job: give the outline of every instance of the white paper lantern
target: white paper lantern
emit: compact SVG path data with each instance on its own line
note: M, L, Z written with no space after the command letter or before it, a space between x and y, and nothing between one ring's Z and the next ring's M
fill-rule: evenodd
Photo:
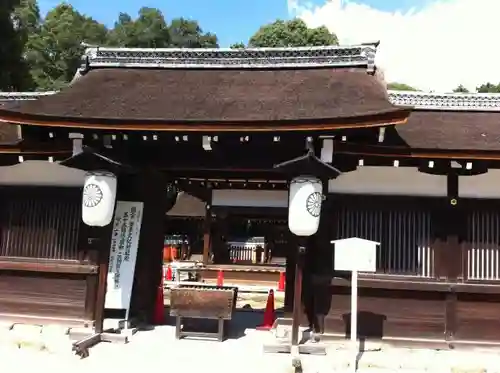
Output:
M87 173L85 177L85 182L83 191L82 206L82 219L85 224L90 226L103 227L111 223L113 217L115 204L117 185L117 180L115 175L106 171L97 171Z
M292 180L290 184L289 201L289 206L288 223L290 231L297 236L311 236L317 232L319 226L322 198L323 200L322 187L322 182L317 178L306 176L300 176Z

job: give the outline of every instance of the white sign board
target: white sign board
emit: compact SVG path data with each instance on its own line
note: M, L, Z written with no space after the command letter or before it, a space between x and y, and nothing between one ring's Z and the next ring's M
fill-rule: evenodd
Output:
M355 237L354 237L340 240L331 241L331 243L335 244L334 255L335 270L340 271L376 272L376 267L377 247L380 243Z
M381 243L355 237L331 241L335 245L334 255L335 265L335 270L342 271L352 271L351 284L351 318L350 337L352 345L352 360L351 364L352 370L355 373L357 365L357 356L359 350L357 346L357 330L358 308L358 271L369 272L376 272L376 260L377 246Z
M129 309L134 278L135 267L143 213L143 202L117 201L114 218L107 279L107 286L105 302L105 308L112 309Z

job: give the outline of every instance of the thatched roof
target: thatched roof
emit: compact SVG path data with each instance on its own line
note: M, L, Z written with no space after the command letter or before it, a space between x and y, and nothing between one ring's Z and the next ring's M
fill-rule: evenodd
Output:
M330 130L340 127L354 127L404 122L410 112L406 109L394 106L388 100L385 87L375 75L373 60L376 49L372 44L364 46L230 50L120 49L101 48L89 50L78 78L68 87L54 95L41 97L37 101L19 102L8 108L0 108L0 120L28 124L115 129L176 130L231 130L238 131L289 130L301 125L306 129Z
M206 204L199 199L185 192L180 192L177 197L176 203L174 205L167 213L167 216L176 217L204 217L205 215Z
M397 127L397 132L406 143L412 148L458 150L500 150L500 94L444 94L392 91L389 95L389 99L396 105L410 106L414 108L406 125Z

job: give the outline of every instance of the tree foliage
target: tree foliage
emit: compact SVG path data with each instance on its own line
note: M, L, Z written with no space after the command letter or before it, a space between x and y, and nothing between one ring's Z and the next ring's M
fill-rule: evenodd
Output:
M118 20L110 31L108 37L108 44L121 47L156 48L167 48L171 47L184 48L218 48L218 42L217 37L213 34L204 32L197 21L188 20L183 18L173 19L169 26L160 10L153 8L142 7L139 11L138 19L133 20L131 16L126 13L120 13Z
M51 10L43 20L36 0L0 0L0 91L46 90L59 89L67 85L72 79L80 64L85 45L106 45L120 47L161 48L218 48L218 40L216 35L203 30L197 21L180 18L172 19L169 24L159 9L148 7L141 8L135 19L127 13L119 13L113 28L109 30L102 24L91 18L80 13L68 3L62 3ZM247 45L241 42L233 44L229 48L238 49L249 47L288 47L338 45L338 38L325 27L309 28L300 18L287 21L279 20L262 26L250 39ZM491 92L500 93L500 85L488 82L477 87L477 92ZM417 91L418 89L403 83L394 82L388 84L387 89ZM460 85L453 92L469 92L464 86Z
M500 82L499 84L495 84L488 82L483 84L482 84L476 88L476 93L500 93ZM453 90L453 92L458 93L469 93L470 91L465 87L463 85L459 85L458 87Z
M105 26L90 18L81 14L68 4L64 3L57 6L48 13L39 31L30 42L30 50L28 58L32 65L32 72L34 80L39 88L46 89L60 89L71 81L81 62L81 58L85 48L82 43L101 45L107 41L107 30Z
M204 33L197 21L187 20L183 18L173 19L169 27L169 31L172 47L201 48L219 48L218 40L215 34L209 33Z
M68 3L62 3L54 8L46 15L45 19L41 19L37 0L0 0L0 90L57 90L67 85L72 79L80 64L86 45L107 45L121 47L161 48L176 47L205 48L218 48L218 40L214 34L204 32L196 21L179 18L168 24L160 10L146 7L141 8L136 19L125 13L120 13L114 26L110 31L102 24L91 18L80 13Z
M113 29L109 32L108 39L108 44L115 46L124 47L155 48L165 48L170 46L170 40L168 26L161 11L153 8L144 7L139 10L138 18L134 20L128 13L120 13L118 20L115 24Z
M299 19L295 19L288 21L278 20L272 23L263 26L250 38L249 47L289 47L312 46L338 45L338 39L336 35L332 33L324 26L316 28L308 28L305 22Z
M35 25L37 20L32 18L38 16L38 8L36 5L36 0L0 0L0 91L7 91L26 90L34 88L29 74L30 67L24 56L26 52L25 48L28 37L33 31L30 26L32 21ZM29 13L34 11L34 14Z
M480 93L500 93L500 84L486 83L477 87L477 92Z
M230 46L231 49L243 49L245 48L245 44L241 42L237 43L235 43L231 45Z
M466 87L461 84L452 91L455 93L469 93L469 91Z
M387 84L387 89L391 90L404 91L417 91L419 90L409 85L404 83L392 82Z

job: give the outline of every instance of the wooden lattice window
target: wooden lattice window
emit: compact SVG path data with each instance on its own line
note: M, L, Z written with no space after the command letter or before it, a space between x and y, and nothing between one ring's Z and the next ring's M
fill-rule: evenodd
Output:
M431 249L432 235L431 212L410 206L406 209L402 208L391 209L387 204L385 208L375 207L368 207L343 205L336 207L334 214L334 223L335 239L357 237L380 242L377 254L377 273L396 275L407 275L423 277L433 277L435 263L433 250Z
M0 188L0 257L34 258L39 259L72 260L78 260L79 235L81 216L80 190L76 188L60 188L56 189L47 187L33 188L17 188Z

